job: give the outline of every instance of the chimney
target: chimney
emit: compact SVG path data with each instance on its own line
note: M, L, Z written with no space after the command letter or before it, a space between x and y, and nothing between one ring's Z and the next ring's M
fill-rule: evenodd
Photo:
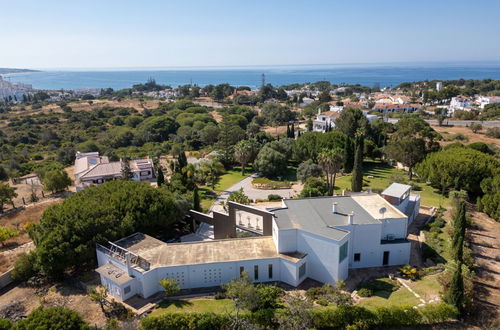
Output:
M354 221L354 212L350 212L352 213L348 214L348 225L353 225Z
M332 205L332 211L333 213L337 213L337 202L334 202Z

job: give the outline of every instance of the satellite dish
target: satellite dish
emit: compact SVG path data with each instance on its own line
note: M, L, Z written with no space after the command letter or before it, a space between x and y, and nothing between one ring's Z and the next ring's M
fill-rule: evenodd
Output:
M383 207L379 209L379 212L382 216L382 218L387 210L385 207Z

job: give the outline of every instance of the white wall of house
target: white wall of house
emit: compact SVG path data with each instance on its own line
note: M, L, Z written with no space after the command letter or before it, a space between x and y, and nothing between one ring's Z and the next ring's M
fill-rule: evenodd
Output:
M299 230L297 232L297 250L308 254L308 265L307 265L309 277L318 281L325 283L335 283L339 278L339 243L344 243L329 239L313 234Z
M389 251L389 261L388 266L402 265L409 264L409 262L411 243L409 242L405 242L403 243L394 243L384 244L380 245L380 249L381 255L380 253L379 260L381 266L382 264L384 251Z
M394 238L406 238L407 234L407 229L408 221L406 217L404 218L389 218L381 219L382 225L382 229L380 239L387 239L387 235L393 235Z

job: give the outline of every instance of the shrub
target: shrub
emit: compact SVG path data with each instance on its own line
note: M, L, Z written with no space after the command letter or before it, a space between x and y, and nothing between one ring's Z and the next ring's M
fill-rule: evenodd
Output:
M14 265L14 268L11 275L14 280L21 281L26 281L32 277L36 274L35 263L35 255L33 252L29 254L24 253L20 254Z
M282 199L283 198L279 195L275 194L269 194L268 196L268 200L271 201L281 201Z
M61 307L52 307L44 309L43 307L39 307L30 313L27 318L21 320L15 325L14 329L87 329L88 326L75 311Z
M402 276L409 278L409 279L414 280L418 279L418 273L417 269L412 267L409 265L405 265L399 269L401 273Z
M419 324L422 320L422 316L417 309L415 309L410 306L406 306L404 307L380 307L375 310L375 316L377 324L383 325L388 327L409 326L415 325Z
M373 295L373 291L370 289L366 288L362 288L357 292L358 296L363 297L371 297Z
M500 128L498 127L494 127L492 128L488 128L486 131L485 135L492 138L496 138L499 139L500 137Z
M0 318L0 330L8 330L12 328L12 324L10 320L5 318Z
M226 328L229 324L229 320L227 316L222 314L206 313L169 313L159 316L149 316L141 320L141 328L145 330L166 330L189 329L217 329Z
M223 292L217 292L214 296L214 297L216 300L225 299L226 297L225 293Z
M329 303L328 302L326 298L324 297L320 297L322 298L317 299L316 303L317 301L317 305L318 304L322 306L328 306Z
M291 183L288 181L276 181L268 179L263 177L264 178L256 178L252 180L252 185L254 185L259 189L287 189L291 187Z
M420 309L420 313L422 314L424 322L428 324L433 324L442 322L446 321L450 319L454 319L458 317L458 312L457 308L448 304L444 303L440 303L438 304L428 304L424 306L424 307Z

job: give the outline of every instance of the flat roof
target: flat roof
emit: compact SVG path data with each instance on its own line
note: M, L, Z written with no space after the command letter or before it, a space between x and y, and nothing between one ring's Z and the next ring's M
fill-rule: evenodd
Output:
M387 218L407 218L404 214L393 206L380 196L376 194L362 194L351 196L339 196L293 199L284 200L285 207L273 211L275 215L275 221L280 229L299 229L328 238L335 240L341 240L347 235L347 231L337 227L348 226L348 214L354 213L353 223L357 225L380 224L380 219ZM337 204L335 214L333 211L333 203Z
M383 191L382 194L388 196L400 198L402 196L409 190L411 189L411 186L409 185L397 183L393 183Z
M174 266L236 261L277 258L282 258L293 262L297 262L302 258L297 254L282 254L277 252L272 236L263 236L247 238L238 238L195 242L173 243L166 243L147 235L138 233L115 242L115 244L126 249L150 262L151 267Z
M124 270L111 263L108 263L96 269L97 272L107 278L118 284L124 284L134 279L128 275L127 271Z

